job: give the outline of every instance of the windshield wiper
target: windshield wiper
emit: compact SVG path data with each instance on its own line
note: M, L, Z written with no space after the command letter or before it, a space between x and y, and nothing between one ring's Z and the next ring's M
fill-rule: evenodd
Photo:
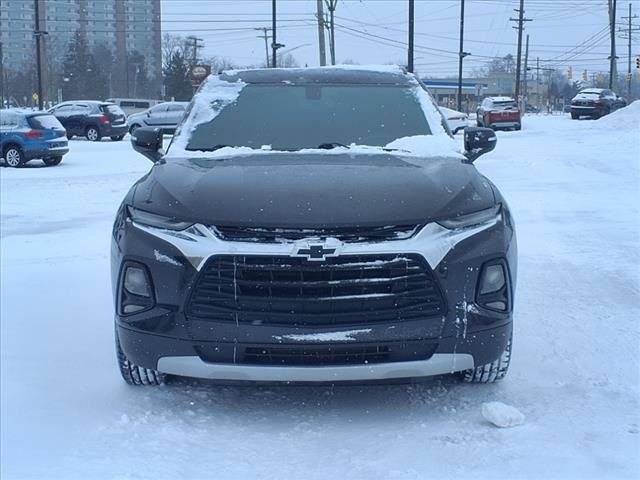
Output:
M186 150L189 151L194 151L211 152L227 147L232 147L231 145L219 144L212 147L192 148L187 147Z
M324 143L320 144L317 148L319 149L323 149L330 150L336 148L351 148L341 143L335 142L327 142L329 143Z

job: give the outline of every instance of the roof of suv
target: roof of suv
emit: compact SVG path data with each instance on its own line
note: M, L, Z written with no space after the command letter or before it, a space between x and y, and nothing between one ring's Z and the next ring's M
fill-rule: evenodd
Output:
M515 101L514 98L505 96L498 96L494 97L488 97L490 98L492 102L513 102Z
M225 81L234 82L239 79L243 82L251 84L276 84L281 83L297 85L322 84L351 84L374 85L398 85L405 86L414 85L415 79L402 68L397 66L362 67L358 66L340 66L338 67L327 67L241 70L223 71L220 75L220 79Z

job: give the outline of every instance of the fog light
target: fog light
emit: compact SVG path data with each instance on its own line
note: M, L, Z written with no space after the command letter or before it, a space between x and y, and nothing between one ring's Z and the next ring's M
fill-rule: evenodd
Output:
M124 286L128 293L135 295L146 297L150 297L150 288L144 270L137 267L127 267L125 273Z
M505 259L496 259L488 262L483 265L481 269L476 292L476 303L481 306L487 309L502 312L508 312L511 308L511 294L507 269L507 265Z
M505 283L504 267L500 264L486 266L481 283L480 294L486 294L496 292L503 288Z
M154 292L149 273L145 266L141 264L129 261L124 266L123 274L121 278L119 297L119 311L121 315L128 315L145 311L153 308L155 303Z

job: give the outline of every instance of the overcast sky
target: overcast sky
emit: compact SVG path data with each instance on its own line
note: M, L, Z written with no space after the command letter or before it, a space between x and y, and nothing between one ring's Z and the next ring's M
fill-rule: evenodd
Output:
M591 72L608 71L609 38L607 0L525 0L525 16L533 21L527 22L525 33L530 35L530 63L535 64L536 57L540 57L541 66L555 67L565 70L571 65L575 73L587 69ZM241 66L261 64L265 61L264 41L257 37L262 33L254 29L271 26L271 0L162 0L164 31L175 34L195 35L205 40L204 56L224 56ZM339 0L336 12L336 55L338 63L349 60L362 64L406 63L408 0ZM460 0L416 0L416 71L425 76L457 76L457 56L459 37ZM470 74L473 68L480 67L491 57L516 53L517 32L508 18L517 16L518 0L465 0L465 50L473 55L465 59L465 73ZM287 45L282 51L291 51L301 65L319 65L317 25L315 21L316 0L278 0L278 42ZM627 72L627 40L618 36L617 40L618 70ZM640 0L618 0L618 20L628 15L628 4L640 18ZM640 32L634 32L632 56L640 54ZM634 20L636 28L640 23L639 18ZM633 71L638 73L633 59ZM625 20L620 28L628 27Z

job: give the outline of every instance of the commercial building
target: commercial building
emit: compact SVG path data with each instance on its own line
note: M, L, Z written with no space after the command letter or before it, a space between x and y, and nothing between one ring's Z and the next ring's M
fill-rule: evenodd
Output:
M76 32L83 32L91 51L99 46L108 48L114 57L116 66L111 74L115 80L112 94L122 96L127 94L127 83L128 69L136 70L139 65L129 65L128 56L135 51L144 56L146 70L156 90L160 91L161 79L161 0L1 0L0 5L0 36L3 71L22 71L35 66L35 56L36 4L40 19L38 30L44 32L42 44L45 70L59 69L69 44Z

